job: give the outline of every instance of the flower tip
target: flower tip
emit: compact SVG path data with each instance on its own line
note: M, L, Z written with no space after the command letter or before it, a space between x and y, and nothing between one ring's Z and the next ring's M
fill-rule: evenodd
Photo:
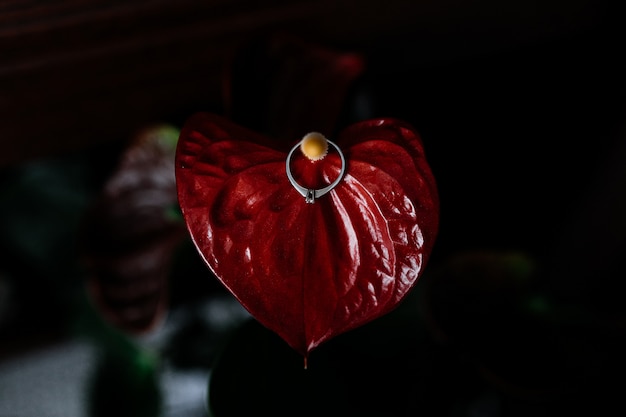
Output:
M309 160L313 161L317 161L323 159L327 155L328 151L328 142L325 136L317 132L311 132L304 136L301 142L300 148L302 152Z

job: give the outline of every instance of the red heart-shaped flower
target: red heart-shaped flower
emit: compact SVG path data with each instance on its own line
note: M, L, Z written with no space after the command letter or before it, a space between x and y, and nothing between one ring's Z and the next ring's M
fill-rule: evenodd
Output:
M395 119L378 119L359 122L343 130L334 142L343 152L346 164L345 175L333 190L309 204L290 182L286 173L287 153L295 143L281 144L211 113L197 113L188 120L181 131L176 157L176 175L179 203L192 239L209 268L242 305L263 325L275 332L306 359L311 351L323 342L366 323L394 309L418 280L431 252L438 229L439 203L436 185L419 136L409 124ZM324 160L312 162L296 151L289 164L294 179L305 188L319 189L331 183L341 174L342 161L332 146Z

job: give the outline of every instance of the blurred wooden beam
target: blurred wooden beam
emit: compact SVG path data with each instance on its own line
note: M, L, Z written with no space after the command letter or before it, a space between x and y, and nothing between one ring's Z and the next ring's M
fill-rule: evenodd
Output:
M590 0L512 1L504 5L494 0L471 2L425 0L421 1L395 0L376 1L278 0L264 2L215 0L142 1L66 0L53 3L13 0L0 3L0 167L39 157L58 154L128 137L132 131L152 122L180 122L197 109L219 111L222 105L221 76L228 59L243 41L273 31L287 31L330 46L354 49L382 62L393 55L403 63L448 57L482 48L492 48L561 34L598 24L600 9Z

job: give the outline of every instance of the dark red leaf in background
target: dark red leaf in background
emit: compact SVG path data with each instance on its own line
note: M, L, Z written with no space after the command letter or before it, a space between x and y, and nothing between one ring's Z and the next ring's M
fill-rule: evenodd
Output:
M365 58L356 52L338 50L304 40L287 33L275 33L269 36L256 38L240 46L225 69L223 88L226 117L238 124L280 140L290 140L314 130L329 134L334 134L346 109L350 94L365 71Z
M183 222L175 216L177 202L174 172L174 156L179 129L168 125L157 125L147 127L136 133L122 155L118 165L85 215L81 241L82 259L87 269L89 295L95 306L111 324L122 330L132 333L145 333L160 322L168 308L168 279L175 247L187 237Z
M425 157L421 139L411 126L399 120L383 119L363 121L346 128L334 142L343 150L347 163L346 175L339 185L328 194L309 205L287 180L285 165L288 150L267 137L237 125L222 117L207 113L198 113L191 117L182 129L176 155L176 176L179 203L193 241L211 270L253 316L306 358L316 346L344 332L362 325L394 309L418 280L430 255L438 229L439 203L435 181ZM320 188L334 180L340 172L341 162L337 154L332 152L324 159L314 164L299 153L291 162L292 172L298 182L305 187Z

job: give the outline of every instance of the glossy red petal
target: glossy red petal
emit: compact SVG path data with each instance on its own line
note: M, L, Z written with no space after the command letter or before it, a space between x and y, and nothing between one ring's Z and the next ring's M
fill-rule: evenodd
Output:
M179 202L193 240L210 269L257 320L282 337L288 344L305 357L319 344L384 314L396 307L418 279L429 256L438 227L438 200L434 180L425 159L420 139L408 125L395 120L378 120L359 123L345 130L337 142L346 157L346 175L334 190L309 205L293 187L285 174L286 150L274 146L269 139L214 115L201 113L192 117L183 128L177 149L176 170ZM297 181L305 187L320 188L336 179L341 169L339 156L331 152L324 160L312 163L301 156L294 156L290 166Z

